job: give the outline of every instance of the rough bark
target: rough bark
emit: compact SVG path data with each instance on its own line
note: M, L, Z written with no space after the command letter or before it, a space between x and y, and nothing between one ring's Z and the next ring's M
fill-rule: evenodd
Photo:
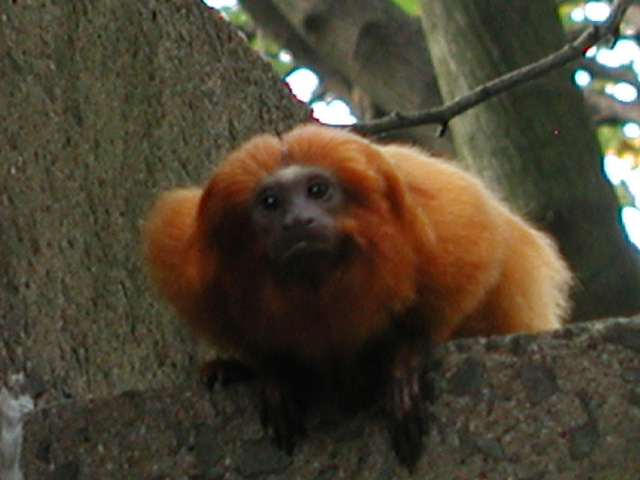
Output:
M579 319L640 311L640 257L623 233L619 220L618 205L612 188L602 175L600 150L581 95L571 83L571 71L565 69L539 81L533 82L479 106L452 121L451 127L455 148L459 158L490 177L505 193L511 202L533 219L550 230L559 240L562 250L578 274L575 317ZM558 49L564 43L564 35L556 15L554 1L548 0L535 2L502 0L490 2L478 2L471 0L431 0L423 2L423 23L442 94L445 100L450 100L489 80L543 57Z
M441 101L429 57L424 49L423 33L418 19L406 15L390 1L382 0L242 0L243 7L247 9L261 27L291 49L302 62L308 62L319 70L321 75L331 78L338 78L352 90L363 91L373 103L387 112L422 109L439 105ZM404 133L430 150L442 153L451 153L449 140L438 138L435 134L437 126L424 126Z
M411 478L474 480L482 478L524 480L571 480L579 478L602 480L635 478L640 468L640 445L636 439L640 428L640 321L597 322L573 326L564 331L539 336L521 335L452 342L435 350L430 377L436 391L432 402L425 404L430 422L423 457ZM384 421L377 408L352 416L318 408L307 420L308 436L290 457L277 450L259 427L254 386L237 386L208 394L201 388L188 384L169 389L140 393L130 392L116 397L61 405L35 412L26 418L23 469L28 479L43 478L60 480L183 479L312 479L355 478L384 479L409 478L407 471L399 466L391 451Z
M148 287L139 259L138 232L140 220L158 190L203 180L215 160L232 145L257 131L284 129L308 117L307 110L293 101L279 79L230 26L199 1L148 1L70 2L66 0L25 0L0 4L0 385L10 373L23 372L29 377L32 393L50 401L72 396L113 394L124 389L173 384L192 374L195 353L191 339Z

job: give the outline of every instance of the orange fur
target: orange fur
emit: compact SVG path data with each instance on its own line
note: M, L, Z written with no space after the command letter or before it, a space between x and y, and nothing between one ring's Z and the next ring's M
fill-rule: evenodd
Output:
M177 190L159 199L144 228L144 253L153 281L185 321L217 347L249 359L272 352L283 352L309 360L356 352L369 340L384 334L393 320L409 309L419 312L406 318L433 344L461 336L500 334L522 331L535 332L559 327L568 312L568 292L572 276L551 240L508 209L473 176L457 167L412 148L393 145L383 147L350 133L316 125L303 125L280 137L265 134L251 139L230 154L216 170L204 190ZM279 284L262 260L265 248L252 232L247 208L256 185L277 170L291 163L318 166L331 170L346 193L348 207L336 220L357 245L355 254L329 275L319 288Z

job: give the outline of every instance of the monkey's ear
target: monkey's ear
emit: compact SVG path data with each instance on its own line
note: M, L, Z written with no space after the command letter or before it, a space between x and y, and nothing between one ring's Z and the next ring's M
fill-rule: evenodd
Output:
M221 186L212 180L207 186L202 196L198 211L198 231L197 236L201 239L204 250L218 255L222 255L228 258L246 257L247 252L254 252L257 248L255 244L256 240L251 228L248 200L239 203L230 200L230 196L226 196L215 188Z
M247 225L249 206L254 189L259 182L277 168L282 149L281 143L275 135L265 134L254 137L241 145L231 152L218 164L204 190L198 211L199 223L205 235L221 234L223 229L233 227L229 235L234 234L237 226Z
M389 204L393 212L399 217L405 217L408 212L411 211L409 206L410 202L410 198L407 185L404 179L398 173L392 162L385 158L377 160L375 167L384 184L384 193Z
M209 183L203 193L199 204L197 213L199 234L200 238L207 239L211 237L222 221L224 210L216 205L216 201L212 185L213 184Z

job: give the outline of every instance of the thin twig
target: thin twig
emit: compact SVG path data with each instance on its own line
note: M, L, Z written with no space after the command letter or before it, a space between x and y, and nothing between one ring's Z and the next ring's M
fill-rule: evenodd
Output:
M556 52L538 61L504 75L486 83L444 105L433 109L404 113L394 112L387 116L375 120L355 124L350 127L360 132L370 134L377 134L420 125L432 124L436 123L441 125L441 130L445 130L450 120L460 114L485 101L517 86L543 76L583 56L586 51L601 40L609 38L617 39L621 22L623 17L633 0L614 0L610 15L605 22L589 27L579 37Z

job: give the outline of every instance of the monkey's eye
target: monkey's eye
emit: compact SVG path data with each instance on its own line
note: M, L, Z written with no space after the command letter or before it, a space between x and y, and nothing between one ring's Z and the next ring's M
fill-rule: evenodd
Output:
M279 209L281 204L280 199L275 194L271 193L265 193L259 197L259 205L262 210L271 212L275 211Z
M311 198L315 200L321 200L326 199L329 195L331 191L331 187L330 183L325 180L321 179L316 179L309 184L307 188L307 195Z

